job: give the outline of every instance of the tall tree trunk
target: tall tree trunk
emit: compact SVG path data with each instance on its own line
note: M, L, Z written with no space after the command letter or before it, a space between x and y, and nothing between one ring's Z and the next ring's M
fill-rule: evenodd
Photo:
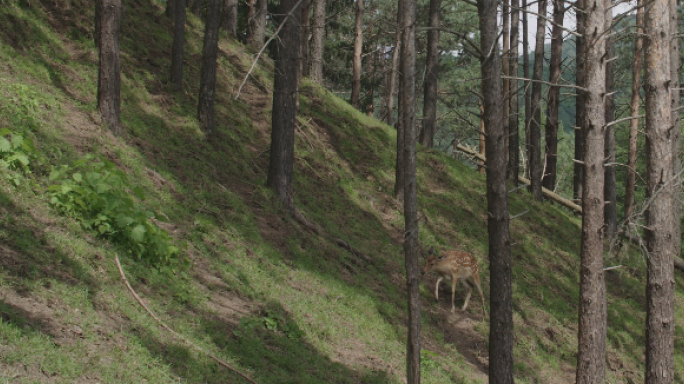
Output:
M633 74L630 105L630 114L631 118L630 123L629 143L627 169L627 179L625 189L624 216L626 220L633 214L636 179L637 137L638 137L640 96L642 70L643 52L643 0L637 0L635 47L633 67Z
M605 172L604 165L605 113L604 109L605 79L605 33L604 0L584 0L585 10L582 22L585 40L582 53L585 72L582 85L585 89L582 100L585 105L584 120L582 124L585 154L583 168L582 221L581 246L579 324L578 337L577 384L603 383L605 375L606 343L606 322L607 316L603 256L603 241L604 209L603 205Z
M497 0L478 0L479 25L481 33L480 45L482 52L489 53L489 57L481 57L482 91L484 102L484 116L487 133L486 137L488 226L489 242L489 255L491 276L490 283L490 317L489 356L489 382L500 384L513 383L513 332L512 289L508 197L506 185L506 169L505 142L503 108L504 103L501 77L501 61L498 54Z
M102 2L101 0L97 0L93 3L95 3L95 8L94 17L95 17L94 24L94 31L93 35L95 47L99 49L99 45L101 29L101 16L102 18L101 12ZM170 4L174 1L169 1Z
M534 67L532 78L533 80L531 98L532 118L530 122L530 134L528 151L528 155L530 171L530 191L535 199L540 201L543 199L542 190L542 181L543 165L541 161L541 119L542 85L540 82L543 76L544 52L544 39L546 22L544 17L537 17L537 26ZM547 0L541 0L538 4L538 14L546 16Z
M510 45L510 19L511 15L510 0L503 0L502 17L502 45L503 51L501 56L502 60L502 82L503 86L502 90L504 98L503 110L504 128L505 146L504 150L506 154L506 162L508 162L509 152L508 154L509 144L508 123L510 94L510 84L512 80L507 77L511 76L509 69L509 65L508 63L511 58Z
M417 191L416 168L416 131L415 74L416 50L415 46L416 26L416 0L403 0L401 10L402 17L399 24L402 30L401 82L400 103L400 119L404 128L404 145L402 149L404 153L404 198L405 232L404 240L405 264L407 278L408 314L407 362L407 384L420 384L420 357L421 309L420 305L418 257L419 253L418 239Z
M259 50L265 42L267 20L268 8L267 10L268 0L256 0L254 12L255 12L254 16L250 23L252 32L251 39L248 37L247 43L255 50ZM255 4L252 0L250 3Z
M519 168L519 119L518 90L519 84L518 80L511 79L508 92L510 96L509 101L508 127L509 145L508 174L510 179L514 185L518 186ZM509 74L514 77L518 77L518 56L519 34L519 5L518 0L511 0L511 20L510 47Z
M323 84L323 61L325 42L326 0L313 0L314 6L312 28L311 66L310 73L311 79L318 84Z
M585 111L584 92L579 91L576 96L575 124L574 131L575 140L574 141L574 159L577 160L574 164L573 177L573 198L577 201L582 200L583 190L583 166L581 162L584 157L584 144L583 129ZM576 14L578 36L576 38L576 83L579 85L584 84L585 70L583 51L585 46L584 27L584 11L578 11ZM585 5L585 0L576 0L575 6L578 10L583 10Z
M671 99L672 121L672 126L678 128L672 130L671 140L673 145L673 176L678 181L674 183L674 189L673 193L676 202L673 206L673 212L675 228L672 233L681 234L681 222L680 220L682 207L677 197L682 196L681 174L682 170L681 156L680 152L681 148L680 111L680 83L679 74L681 70L678 38L674 37L679 35L678 22L678 0L670 0L669 3L670 10L669 14L670 20L670 66L671 76L670 87L673 91L670 92ZM681 241L675 241L675 257L681 257ZM682 265L682 261L676 258L675 265Z
M527 4L527 0L522 0L522 7L523 11L522 15L523 25L523 70L524 84L524 89L523 96L524 100L525 124L525 143L524 147L526 153L529 146L530 133L529 131L532 111L531 104L531 82L527 79L530 79L529 47L528 28ZM529 174L529 160L528 165L524 173Z
M546 170L543 176L542 186L554 192L556 183L557 163L557 147L558 141L557 137L559 124L560 86L550 86L548 94L546 124L545 129L546 152L544 169ZM549 68L549 82L552 84L558 84L560 80L563 43L563 23L565 11L565 7L562 0L553 0L553 19L554 23L552 31L551 54Z
M203 0L189 0L188 5L189 8L191 13L198 17L201 17L201 8Z
M605 27L608 32L608 36L606 40L606 56L609 60L606 61L606 73L605 120L606 124L605 135L604 162L610 164L605 167L604 206L604 218L606 235L608 239L614 239L617 234L617 211L616 159L616 149L614 125L607 125L615 120L615 105L613 93L614 89L614 60L610 60L614 57L614 40L610 35L613 20L612 11L605 12ZM613 3L613 0L604 0L606 9L610 9Z
M182 92L183 88L182 79L183 81L183 59L184 55L185 29L185 21L186 13L185 0L169 0L169 2L175 2L174 23L174 36L172 52L171 75L170 80L174 87L176 92Z
M433 147L434 136L436 127L437 103L437 99L439 68L439 36L441 0L430 0L429 13L429 25L431 29L428 32L428 42L426 58L424 93L423 119L422 128L419 139L422 144L429 148Z
M672 101L669 95L671 83L670 36L669 0L653 0L646 4L644 19L645 43L646 137L647 173L647 198L649 203L646 215L645 237L648 252L647 263L648 268L646 293L647 299L646 344L646 384L674 383L674 290L675 286L673 260L681 238L680 233L673 233L677 226L674 221L681 219L673 214L675 204L679 204L674 194L678 180L673 179L676 154L672 152L674 147L670 140L679 136L672 132L681 128L672 126Z
M99 67L97 101L99 111L105 124L115 135L120 136L122 132L120 113L121 100L120 96L121 86L120 40L121 0L97 0L100 4L100 30L96 32L99 36Z
M222 23L222 28L230 35L237 38L238 12L238 0L224 0Z
M479 147L479 154L484 158L486 158L486 129L484 111L484 105L480 105L480 111L481 115L480 122ZM486 166L485 162L483 160L479 166L478 164L478 170L480 174L485 174Z
M278 13L287 19L279 34L281 38L277 39L274 78L273 105L272 114L272 133L269 168L267 179L267 186L272 189L280 202L290 210L294 210L293 191L294 147L294 135L296 116L297 87L299 67L298 58L300 33L298 29L300 12L294 9L298 0L281 0Z
M394 195L399 201L403 201L404 197L404 182L405 172L403 172L405 163L404 160L404 124L403 119L398 118L396 125L397 133L397 149L395 169L395 182ZM400 50L397 54L397 58L402 57L403 59L405 46L404 47L405 38L404 34L405 30L403 22L404 12L404 2L408 1L412 2L415 0L398 0L398 10L397 23L398 27L397 31L400 41L399 48ZM398 59L396 72L399 83L399 89L403 89L403 76L399 78L400 69ZM401 95L399 95L398 116L401 118L403 105L401 101Z
M394 105L394 94L396 93L398 72L399 55L401 51L401 29L397 27L394 50L393 49L391 71L389 85L386 95L385 102L385 120L386 124L391 125L393 124ZM402 0L398 0L400 5Z
M167 5L165 11L165 15L170 18L174 17L174 13L176 6L177 2L174 0L167 0Z
M246 44L253 47L254 45L254 30L255 26L256 6L256 0L246 0L245 2L247 7L245 39Z
M198 105L198 120L203 131L208 134L213 133L215 128L214 123L215 86L216 82L216 72L218 49L218 33L220 22L220 0L208 0L207 15L203 47L202 64Z
M364 0L356 0L356 13L354 45L353 44L352 79L351 104L355 109L359 109L360 103L361 74L362 68L363 33Z
M309 75L309 41L311 13L311 8L312 0L302 0L300 20L301 20L300 33L300 73L300 77L305 77Z

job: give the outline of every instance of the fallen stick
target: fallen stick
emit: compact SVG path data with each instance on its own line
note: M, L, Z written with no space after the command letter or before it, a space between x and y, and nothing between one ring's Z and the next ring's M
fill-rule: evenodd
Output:
M145 305L129 283L125 275L118 258L118 255L115 255L115 260L121 276L128 289L137 301L147 312L153 318L165 329L189 345L208 356L226 368L241 376L253 384L257 384L254 380L244 374L223 361L217 357L198 346L183 336L174 331L163 322Z

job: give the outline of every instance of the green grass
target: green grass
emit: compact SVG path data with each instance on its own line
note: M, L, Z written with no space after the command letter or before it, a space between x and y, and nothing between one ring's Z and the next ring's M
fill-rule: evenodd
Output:
M92 9L86 0L28 2L15 0L0 9L0 21L6 26L0 34L0 124L34 141L39 154L29 164L30 173L0 169L0 200L0 382L79 382L219 383L246 382L193 347L165 331L129 294L113 261L118 254L129 281L148 306L160 319L193 343L262 383L400 383L404 375L406 301L404 284L402 204L393 197L396 131L352 109L347 103L306 80L302 83L296 140L295 204L304 216L323 230L318 236L294 220L275 201L265 185L269 140L272 63L263 58L237 101L234 96L252 62L248 50L233 40L222 37L217 102L218 135L205 138L195 118L203 27L200 19L188 16L184 93L172 94L167 85L171 23L164 15L162 1L135 0L128 4L122 30L122 119L127 131L121 139L104 132L96 112L97 54L92 41ZM509 204L512 215L530 211L512 222L516 382L525 383L569 381L575 364L580 220L561 207L534 202L526 193L513 193ZM121 245L100 238L50 208L46 191L50 167L71 164L89 153L114 161L148 197L143 203L170 220L161 226L185 249L193 267L173 274L128 257ZM485 297L489 297L487 251L485 179L469 166L432 150L418 149L420 239L423 247L468 249L480 259ZM423 381L429 383L479 383L485 381L489 321L481 321L479 303L475 299L467 313L450 316L446 295L437 303L432 295L433 280L427 278L423 287ZM606 265L624 265L608 274L609 383L643 380L644 263L641 255L633 250L606 258ZM681 327L677 327L677 380L683 380L683 341ZM361 259L334 243L340 238L369 257ZM677 295L677 319L682 319L682 296ZM13 176L22 178L18 187L11 182Z

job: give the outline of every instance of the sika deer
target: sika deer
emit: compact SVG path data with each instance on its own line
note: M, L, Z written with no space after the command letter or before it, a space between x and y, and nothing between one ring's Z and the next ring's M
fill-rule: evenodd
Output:
M466 287L467 292L464 304L461 310L465 311L468 306L472 291L473 285L477 288L481 297L483 306L483 316L486 316L486 312L484 298L481 287L478 264L477 259L471 254L464 251L454 250L446 251L438 258L434 256L434 248L431 247L422 273L425 274L434 271L438 274L438 279L435 288L435 298L439 300L438 294L440 281L444 280L451 282L452 298L452 307L451 312L454 313L455 309L454 300L457 280L461 280L462 284Z

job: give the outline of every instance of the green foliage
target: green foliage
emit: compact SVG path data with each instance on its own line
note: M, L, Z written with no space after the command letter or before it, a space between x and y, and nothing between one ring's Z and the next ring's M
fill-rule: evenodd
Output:
M145 260L156 266L165 266L180 261L183 268L188 261L181 255L181 249L174 244L168 233L155 224L152 219L163 221L163 217L148 210L139 202L146 198L141 187L130 187L124 172L117 168L115 163L88 155L86 157L75 162L73 166L64 165L53 168L49 178L54 184L48 187L50 202L57 210L80 221L83 228L95 231L98 236L110 239L125 246L128 252L138 259Z
M288 322L283 314L276 311L269 311L260 313L260 316L244 317L241 319L239 327L234 330L233 334L238 337L244 337L253 334L258 331L265 331L273 333L281 333L292 339L300 339L302 336L302 332L293 321Z
M9 171L5 177L17 187L21 184L22 177L21 173L26 174L30 173L29 167L30 157L36 157L37 153L32 141L25 139L21 134L13 133L8 128L0 129L0 167Z

